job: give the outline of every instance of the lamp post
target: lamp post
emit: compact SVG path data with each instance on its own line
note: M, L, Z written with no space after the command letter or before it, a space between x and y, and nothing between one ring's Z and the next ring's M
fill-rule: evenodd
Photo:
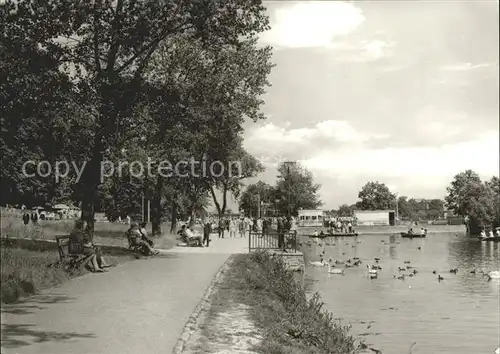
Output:
M288 180L288 185L287 187L288 191L287 190L288 197L288 217L292 216L291 215L291 182L290 165L294 163L290 161L287 161L283 163L286 167L286 177Z
M261 214L260 207L261 203L260 198L260 192L257 196L257 218L260 218Z
M398 194L396 191L395 196L396 207L395 220L396 218L395 222L397 226L397 224L399 219L399 211Z

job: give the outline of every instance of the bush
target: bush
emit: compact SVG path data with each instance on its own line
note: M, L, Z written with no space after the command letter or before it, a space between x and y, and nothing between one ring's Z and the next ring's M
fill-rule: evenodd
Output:
M17 249L6 248L2 247L1 252L1 272L0 276L1 294L1 301L4 303L11 303L16 301L20 298L34 294L39 290L57 285L77 274L69 274L60 267L52 266L57 260L57 255L53 252L40 252Z
M58 263L59 259L57 251L38 251L6 247L2 246L1 250L0 299L2 303L11 303L15 302L21 298L34 294L43 289L54 287L70 279L87 273L86 269L75 269L70 272L66 271L63 266ZM136 259L136 255L131 254L115 256L105 255L105 260L112 264L117 264Z
M279 257L272 256L265 252L256 252L249 255L242 255L236 258L234 266L241 273L237 276L245 280L239 284L247 295L245 298L247 303L252 309L252 315L257 324L262 328L265 338L258 349L263 353L340 353L344 354L355 353L359 350L355 340L349 333L350 326L345 326L334 320L333 315L323 308L323 304L318 293L313 294L308 300L306 291L295 278L295 273L286 269L284 261Z

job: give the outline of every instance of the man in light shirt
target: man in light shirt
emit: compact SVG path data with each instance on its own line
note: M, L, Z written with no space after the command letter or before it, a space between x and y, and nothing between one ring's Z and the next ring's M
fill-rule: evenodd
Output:
M202 241L202 236L198 234L195 233L192 228L186 228L184 232L187 237L190 241L195 240L198 242L198 246L203 247L204 247Z

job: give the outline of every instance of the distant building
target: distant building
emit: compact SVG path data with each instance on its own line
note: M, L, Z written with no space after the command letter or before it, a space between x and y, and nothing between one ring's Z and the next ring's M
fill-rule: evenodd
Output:
M322 210L299 210L298 213L298 226L303 227L323 227L324 211Z
M387 226L395 224L395 212L392 210L354 210L354 216L357 220L357 226Z

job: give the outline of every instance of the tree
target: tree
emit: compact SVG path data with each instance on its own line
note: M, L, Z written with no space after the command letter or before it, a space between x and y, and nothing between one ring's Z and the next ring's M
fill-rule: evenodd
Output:
M155 116L159 129L155 145L163 147L158 154L172 158L173 154L179 158L186 152L185 158L195 157L196 161L203 161L207 167L222 163L224 169L213 174L200 173L182 179L179 183L189 190L190 199L193 204L208 191L211 195L219 215L224 215L227 204L227 194L232 193L236 198L240 192L241 180L253 176L262 170L262 165L242 148L242 125L246 117L255 121L264 117L260 111L260 106L263 102L260 96L265 92L264 87L268 85L267 77L273 65L269 63L271 52L270 47L258 47L255 38L243 39L238 43L218 48L207 47L202 40L194 40L185 36L177 36L163 43L152 61L147 73L148 80L158 93L157 98L151 100L151 110ZM221 191L221 197L218 201L216 194L217 189ZM182 117L182 125L178 124L178 117ZM166 147L162 142L166 140L170 142Z
M248 185L245 190L241 194L239 201L239 208L244 211L245 215L257 215L258 204L260 200L260 202L270 205L275 205L275 189L270 185L261 181L256 182L258 183Z
M341 205L340 204L338 211L337 210L337 215L341 217L349 217L353 215L353 210L349 205L345 204Z
M226 166L223 172L220 176L210 178L208 183L212 197L220 218L225 215L227 204L227 196L228 192L233 194L234 197L238 198L241 190L241 181L246 178L253 177L264 170L259 161L245 151L241 145L229 154L227 158L222 159ZM215 189L217 186L222 192L222 204L217 199ZM238 162L238 164L232 164L232 162Z
M278 206L279 211L284 215L298 215L298 209L315 209L323 205L318 194L321 185L314 183L314 181L312 173L296 162L285 162L279 166L278 171L280 174L276 186L276 197L279 201Z
M261 1L243 2L237 0L209 1L166 0L154 2L120 0L114 1L105 0L88 2L58 1L41 2L34 0L17 1L9 0L1 8L1 20L5 30L2 40L2 47L8 47L16 54L25 42L44 50L49 57L56 62L56 67L65 67L67 76L72 78L72 82L90 95L95 105L92 115L94 119L92 139L87 142L92 154L81 179L82 219L88 221L92 230L100 180L100 167L108 148L121 144L121 133L129 129L130 115L143 89L145 71L152 57L162 42L174 36L182 35L202 40L204 46L222 49L226 45L237 44L268 29L268 21Z
M402 218L413 219L415 215L414 216L414 211L411 206L408 200L408 196L400 196L398 199L398 213L401 219Z
M358 195L359 200L357 204L357 207L362 210L381 210L394 209L396 201L395 200L396 196L390 192L389 188L385 184L377 182L369 182L364 185Z
M487 183L483 183L477 173L471 170L467 170L456 175L447 190L448 193L445 199L447 207L459 216L467 217L470 221L468 225L468 231L473 234L478 233L480 227L493 225L496 221L495 208L495 190Z
M429 202L428 206L429 210L435 210L439 212L443 212L444 210L444 201L440 199L433 199Z

